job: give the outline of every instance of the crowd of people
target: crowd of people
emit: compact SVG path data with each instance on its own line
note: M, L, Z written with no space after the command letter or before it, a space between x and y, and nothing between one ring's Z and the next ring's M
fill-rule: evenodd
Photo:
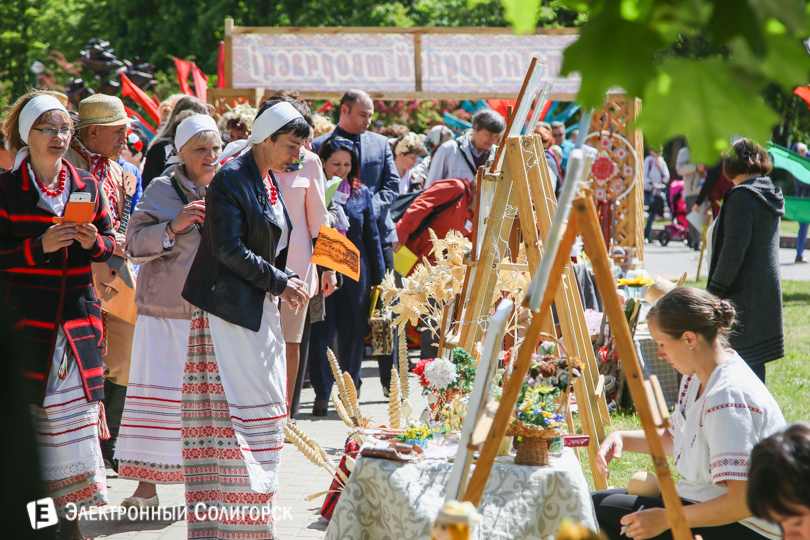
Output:
M373 291L403 249L431 259L428 225L440 238L452 229L471 237L477 170L491 162L507 127L503 117L488 108L473 115L471 129L458 136L441 124L420 135L402 126L374 126L374 103L366 91L348 90L340 100L338 124L314 112L293 92L280 93L253 109L240 105L216 121L214 108L192 96L173 96L160 104L161 127L151 142L116 97L97 94L68 111L63 95L36 90L19 98L6 114L3 129L9 152L0 175L0 278L17 338L25 344L19 363L33 407L34 427L40 450L36 460L46 494L54 499L64 538L82 538L77 519L69 519L68 507L89 508L107 504L105 464L137 484L121 506L145 509L159 506L157 484L185 484L189 538L275 538L273 507L286 422L294 422L302 385L310 383L315 392L312 416L326 417L334 378L326 354L336 341L340 369L350 374L358 390ZM759 475L784 458L778 449L789 437L806 443L807 431L796 428L780 436L785 420L764 384L764 364L784 355L778 260L774 245L784 201L769 179L769 156L755 143L741 138L724 157L714 178L683 149L677 159L686 207L702 204L724 177L730 184L712 234L708 292L682 287L661 298L650 313L650 330L665 357L685 376L672 430L661 435L665 447L676 454L689 523L708 538L778 536L772 522L785 523L809 509L803 487L767 503L747 502L760 520L752 519L745 505L749 457L721 463L725 456L761 455ZM635 540L657 537L668 529L657 499L646 501L619 491L593 494L600 524L612 539L624 534ZM309 262L323 225L344 234L360 251L360 277L356 281ZM561 122L537 125L550 173L559 191L573 144ZM653 222L657 191L672 182L658 148L644 160L644 196ZM622 450L647 451L642 434L617 432L607 438L598 456L604 469ZM388 393L394 356L377 356L383 390ZM137 319L110 299L125 299L127 286L132 290ZM232 509L257 508L258 519L229 520ZM199 504L220 509L216 519L192 511Z

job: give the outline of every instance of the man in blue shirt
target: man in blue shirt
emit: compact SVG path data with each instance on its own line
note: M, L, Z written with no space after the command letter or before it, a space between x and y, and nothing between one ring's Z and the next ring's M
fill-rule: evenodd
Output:
M566 168L569 155L575 146L575 144L566 138L566 127L564 123L559 121L551 122L551 132L554 143L562 148L563 156L561 166L564 170Z

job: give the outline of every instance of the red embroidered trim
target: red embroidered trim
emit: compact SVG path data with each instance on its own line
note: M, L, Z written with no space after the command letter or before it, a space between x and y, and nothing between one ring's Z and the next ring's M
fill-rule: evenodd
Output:
M745 404L740 404L728 403L722 405L716 406L711 408L706 411L706 414L722 409L727 408L746 408L754 412L761 414L763 414L762 410L749 406Z

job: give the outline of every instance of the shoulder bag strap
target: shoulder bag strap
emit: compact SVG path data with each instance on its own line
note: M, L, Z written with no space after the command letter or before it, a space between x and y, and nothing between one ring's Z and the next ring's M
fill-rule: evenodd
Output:
M475 167L468 157L463 151L461 144L457 138L454 141L458 147L461 155L475 177L477 172Z
M188 205L189 203L188 199L185 194L180 187L178 181L173 173L170 178L170 181L182 204L184 206ZM202 225L199 223L194 223L194 225L201 234L202 231Z

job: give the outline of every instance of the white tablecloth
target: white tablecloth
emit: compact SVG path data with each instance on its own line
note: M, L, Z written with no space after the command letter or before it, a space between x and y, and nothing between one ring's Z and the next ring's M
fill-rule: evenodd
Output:
M373 458L360 458L338 503L326 534L326 540L362 539L385 540L428 540L433 522L444 502L445 488L453 463L434 461L405 463ZM514 458L499 458L494 466L479 510L483 515L483 524L477 527L473 535L474 539L542 539L558 531L561 520L569 518L597 531L595 514L581 466L572 449L566 448L562 457L550 459L550 467L537 467L514 465Z

